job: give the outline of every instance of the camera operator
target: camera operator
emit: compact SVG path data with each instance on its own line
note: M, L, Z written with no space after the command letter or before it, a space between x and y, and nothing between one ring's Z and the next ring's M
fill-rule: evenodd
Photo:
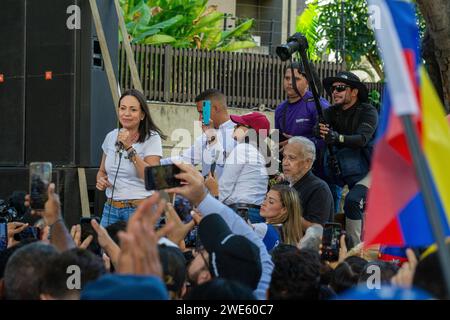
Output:
M303 136L314 142L318 155L325 145L322 140L314 136L313 131L313 127L317 122L318 116L312 92L309 89L309 84L303 64L299 62L293 62L290 67L287 67L284 74L283 87L288 98L278 106L275 111L275 128L279 130L280 138L280 151L287 144L287 140L293 136ZM329 105L328 101L323 98L319 98L322 108L326 109ZM292 70L294 70L294 74L292 76ZM320 174L315 170L315 174ZM294 84L297 88L297 91L294 87Z
M325 162L327 176L340 186L348 185L349 191L345 199L344 208L346 219L346 233L355 246L361 241L362 221L369 181L370 162L378 119L377 109L368 103L368 92L367 88L354 73L344 71L339 73L334 77L327 77L323 82L325 88L333 99L333 105L324 111L324 116L326 123L318 123L314 129L316 136L323 138L327 144L331 145L334 149L338 164L340 168L340 174L336 176L335 166L328 161Z

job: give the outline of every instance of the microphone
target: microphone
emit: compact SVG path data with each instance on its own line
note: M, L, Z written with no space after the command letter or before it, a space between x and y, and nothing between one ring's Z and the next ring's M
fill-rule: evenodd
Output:
M123 143L119 141L117 141L115 142L116 152L120 153L125 149Z

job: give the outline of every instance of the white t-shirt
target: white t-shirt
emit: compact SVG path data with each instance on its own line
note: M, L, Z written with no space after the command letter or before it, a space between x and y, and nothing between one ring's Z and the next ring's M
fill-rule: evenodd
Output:
M114 189L114 200L121 200L142 199L150 196L153 192L145 190L145 184L144 180L139 178L135 165L127 158L127 153L123 152L120 162L120 167L118 171L117 170L119 163L120 155L116 150L115 144L117 140L118 132L118 128L108 133L102 145L103 152L106 156L105 167L110 184L113 185L117 173L117 176ZM156 132L152 132L151 136L146 139L144 143L134 143L133 147L136 151L139 157L143 159L148 156L162 156L162 145L160 135ZM112 187L106 189L106 196L111 199L112 191Z
M226 159L224 168L219 184L219 200L223 202L227 205L238 203L243 203L261 205L266 195L268 183L268 173L265 164L265 160L262 154L253 145L246 143L239 143Z

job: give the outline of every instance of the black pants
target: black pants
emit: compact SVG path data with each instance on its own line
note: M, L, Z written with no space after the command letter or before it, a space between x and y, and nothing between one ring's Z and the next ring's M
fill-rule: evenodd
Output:
M363 212L365 207L368 188L360 184L356 184L351 188L345 198L344 206L344 210L346 218L353 220L361 220L363 216Z

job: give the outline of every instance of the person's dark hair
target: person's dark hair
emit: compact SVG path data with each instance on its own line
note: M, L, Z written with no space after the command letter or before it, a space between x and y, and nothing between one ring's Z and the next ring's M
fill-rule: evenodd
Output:
M127 222L125 221L118 221L108 226L107 225L106 229L109 235L112 239L117 245L120 245L120 241L118 237L119 230L120 231L126 231L127 226Z
M54 247L40 242L33 242L35 243L28 244L17 250L10 258L6 266L4 277L5 293L6 299L15 300L40 300L40 290L45 269L49 263L58 253Z
M413 280L413 286L422 289L426 291L436 298L439 299L447 299L445 281L440 264L439 257L437 252L433 252L418 262L414 275ZM447 243L446 249L450 251L450 245Z
M6 266L11 256L19 249L31 243L39 241L37 239L33 239L29 238L30 239L25 239L20 242L17 244L6 249L2 251L0 251L0 279L4 277L4 274Z
M288 252L273 256L274 267L268 293L268 300L304 299L309 300L318 300L320 296L320 258L319 253L309 249L303 249L296 252Z
M76 248L59 254L50 260L46 268L42 278L41 293L48 294L54 298L58 299L79 298L79 294L86 284L97 279L106 272L104 264L101 258L97 256L88 250ZM78 266L80 269L80 290L74 289L69 289L67 285L68 277L71 275L69 266Z
M163 280L170 294L172 299L180 299L182 296L183 287L186 281L186 260L183 254L179 248L162 245L158 246L161 263L163 270Z
M332 276L330 280L330 285L336 293L341 293L357 285L362 274L368 262L368 261L360 257L356 256L351 256L346 258L343 262L338 265L332 273Z
M374 273L371 270L373 266L377 266L380 270L381 284L389 284L392 277L398 272L399 268L395 263L388 262L379 260L375 260L367 263L360 274L359 283L366 283L368 279Z
M138 130L139 132L139 137L138 142L142 143L150 136L154 135L154 132L157 132L162 139L168 138L162 132L152 119L144 95L139 91L135 89L129 89L122 94L119 100L118 109L122 100L126 96L132 96L136 98L139 102L141 110L143 111L145 115L144 119L140 122ZM122 127L119 121L119 128Z
M276 258L278 255L286 253L299 252L299 250L296 246L288 244L282 243L279 244L279 245L275 247L269 252L271 255L272 259Z
M359 274L355 272L350 265L350 264L344 261L337 266L334 271L333 276L330 283L331 288L338 294L343 292L357 285L359 277Z
M193 287L185 297L184 300L256 300L255 296L250 288L238 282L221 278L215 278L210 281L204 283L200 285Z
M222 107L226 107L226 97L220 90L216 89L207 89L199 94L195 99L195 102L198 102L206 100L213 100L213 99L220 102L222 106Z

